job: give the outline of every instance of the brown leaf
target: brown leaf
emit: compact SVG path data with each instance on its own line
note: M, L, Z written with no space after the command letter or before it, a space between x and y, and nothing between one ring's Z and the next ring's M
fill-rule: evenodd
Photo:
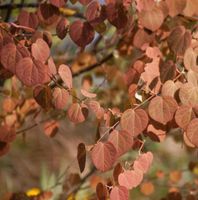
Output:
M186 30L184 26L176 26L171 32L169 36L167 41L170 49L176 54L179 55L184 55L185 51L190 47L191 43L191 34L189 30Z
M77 158L79 167L80 169L81 174L83 171L84 171L86 162L86 148L84 143L81 143L79 144L78 145Z
M108 194L106 186L101 183L98 183L96 187L96 194L98 198L98 200L106 200L107 198L107 194Z

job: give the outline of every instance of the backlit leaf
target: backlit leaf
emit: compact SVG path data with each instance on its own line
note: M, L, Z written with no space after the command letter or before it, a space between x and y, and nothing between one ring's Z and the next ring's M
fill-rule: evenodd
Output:
M128 131L131 135L131 136L135 137L139 135L147 126L148 122L148 116L146 112L144 110L140 109L135 110L131 109L128 109L122 114L121 119L121 125L122 129Z
M80 123L84 121L85 121L86 117L87 119L88 114L88 110L86 106L84 105L82 105L78 103L73 103L69 108L67 114L68 117L71 122L76 123Z
M133 144L133 137L126 131L119 131L116 130L112 131L109 137L108 141L112 143L116 149L117 151L117 155L118 157L125 153L129 150L130 150Z
M116 156L117 152L115 148L112 143L108 142L104 143L100 142L98 142L93 148L91 151L91 157L93 162L95 166L98 170L103 171L103 172L108 170L111 169L117 157Z
M66 65L63 64L59 66L58 73L63 81L70 90L72 87L72 74L70 68Z
M173 98L169 96L163 97L158 96L154 98L150 101L150 102L148 110L149 112L150 117L154 120L163 124L165 124L173 119L174 114L177 108L177 103L174 98Z
M142 182L143 178L143 172L140 170L127 170L125 171L119 175L118 179L119 185L126 187L127 189L131 189L136 187Z
M113 188L110 193L110 200L129 200L129 193L127 188L123 186L117 186L113 187Z

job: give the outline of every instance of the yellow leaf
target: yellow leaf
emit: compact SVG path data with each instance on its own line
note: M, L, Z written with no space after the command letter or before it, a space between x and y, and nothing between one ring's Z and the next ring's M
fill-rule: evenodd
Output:
M27 192L26 190L26 194L28 197L35 196L39 195L41 192L42 191L38 188L33 188L29 189Z
M59 8L59 11L63 14L69 16L71 16L75 14L76 12L77 11L72 9L66 8Z

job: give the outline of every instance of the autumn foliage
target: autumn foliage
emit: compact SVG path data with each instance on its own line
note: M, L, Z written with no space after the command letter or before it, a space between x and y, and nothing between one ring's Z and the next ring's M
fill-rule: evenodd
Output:
M7 12L2 12L0 24L0 57L1 101L0 156L5 157L13 143L20 135L25 135L34 127L42 125L46 137L54 137L58 134L61 120L67 119L76 126L80 123L85 123L92 118L92 123L97 129L95 140L92 144L87 144L82 141L76 148L78 165L81 173L86 169L86 157L91 159L94 168L80 181L84 182L95 172L109 172L107 176L96 185L94 196L100 200L108 199L113 200L126 200L130 199L129 191L139 186L142 193L147 197L155 191L152 181L143 181L155 161L154 153L147 149L146 144L148 139L154 142L163 142L167 136L173 131L177 132L181 142L189 148L198 148L198 4L197 0L107 0L103 1L95 0L46 0L23 3L14 5L1 2L0 11L20 9L15 18L8 16ZM54 38L62 43L72 43L72 47L67 48L62 56L58 53ZM172 188L165 199L181 199L179 191ZM44 200L50 199L52 195L43 191L33 199ZM128 160L122 156L136 150L137 156ZM176 182L180 179L177 171L170 176L170 181ZM75 186L74 189L70 189L66 196L74 195L81 188ZM159 179L164 176L158 171L157 175ZM32 124L29 117L36 122ZM10 196L11 200L18 198ZM5 86L9 80L9 87ZM25 194L21 199L26 199Z

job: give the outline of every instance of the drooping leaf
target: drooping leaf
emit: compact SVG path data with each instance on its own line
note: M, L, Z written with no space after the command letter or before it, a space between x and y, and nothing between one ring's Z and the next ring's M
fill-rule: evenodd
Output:
M166 81L162 86L162 88L161 95L165 97L165 96L169 96L174 97L177 90L178 90L178 86L176 85L174 81L170 80Z
M57 35L60 39L64 39L67 34L68 30L69 23L67 19L65 18L61 18L57 24L56 27L56 31Z
M130 150L133 144L133 137L126 131L119 131L116 130L112 131L109 137L108 141L112 143L116 149L117 153L117 155L118 157L125 153L129 150Z
M124 28L127 24L128 20L127 12L125 8L121 2L114 0L110 0L112 1L108 1L106 6L106 10L107 18L111 24L115 26L118 29Z
M187 70L192 70L196 72L198 72L198 68L196 60L198 55L198 51L197 53L193 50L194 49L190 47L185 51L184 58L184 65Z
M183 84L180 89L179 92L179 97L182 103L188 105L193 105L191 106L198 104L198 90L197 86L193 86L192 84L188 83L184 84Z
M91 25L87 22L84 22L80 20L76 20L78 21L73 22L70 27L69 34L72 40L79 46L83 48L90 43L91 43L94 38L94 30Z
M47 110L51 108L52 104L52 97L51 88L48 87L50 86L40 85L36 87L35 86L33 93L35 99L38 104L43 108Z
M80 170L81 173L84 171L86 162L86 148L84 143L80 143L79 145L78 143L77 156L78 163Z
M58 73L63 81L70 90L72 87L72 74L70 68L66 65L62 64L59 66Z
M48 70L47 66L42 63L41 61L37 60L33 60L29 57L27 57L22 59L17 63L16 68L16 74L17 76L23 83L24 84L28 86L36 86L34 85L45 83L47 79L48 74Z
M103 172L108 170L111 169L117 157L116 156L117 152L115 148L112 143L108 142L105 143L99 142L98 143L94 145L93 149L91 151L91 157L93 162L95 166L98 170L103 171Z
M39 20L43 23L47 25L51 25L57 22L59 18L59 13L60 15L59 9L55 6L51 4L45 3L41 3L39 6L38 10L37 14L38 13Z
M95 114L98 119L101 119L104 115L104 109L100 106L99 102L92 100L88 102L88 106Z
M69 95L68 91L62 88L55 87L57 88L54 88L52 96L53 96L53 103L56 109L63 109L66 105L68 101Z
M147 172L149 169L152 163L153 159L153 154L151 152L147 152L147 153L142 154L138 157L139 158L135 160L134 163L133 168L134 166L134 170L140 170L144 173L148 173Z
M174 98L169 96L163 97L157 96L151 100L148 108L149 114L152 119L165 125L168 122L172 120L175 112L177 108L177 103Z
M184 26L176 26L171 32L169 36L167 41L170 49L176 54L179 55L184 55L185 51L190 47L191 41L191 34L189 30L186 30Z
M196 118L192 120L187 127L186 135L191 143L197 147L198 147L198 133L197 135L198 129L198 118Z
M115 182L118 183L118 180L119 174L123 172L123 169L121 164L119 162L114 168L113 173L113 177Z
M27 10L21 10L17 20L20 25L29 27L35 29L36 29L39 23L38 18L38 17L35 13L26 11Z
M196 117L196 113L193 111L193 107L188 105L183 105L179 107L176 112L175 116L175 120L178 126L185 130L186 130L187 127L189 123L192 119Z
M131 136L135 137L139 135L147 126L148 122L148 116L146 112L142 109L132 110L134 109L128 109L122 114L121 119L121 126L123 130L125 130L131 134Z
M152 9L140 11L138 15L140 23L146 28L152 31L157 31L155 30L159 29L162 24L164 20L164 16L163 12L159 7L155 6L151 7Z
M143 179L143 172L140 170L127 170L125 171L119 175L118 180L120 186L123 186L127 188L127 189L131 189L136 187L140 184Z
M87 21L93 26L97 26L97 25L102 23L105 20L106 16L105 7L100 4L97 0L95 0L91 2L87 7L85 14Z
M107 194L108 194L106 186L101 183L98 183L96 187L96 194L98 198L98 200L106 200L107 198Z
M174 61L169 60L166 62L160 62L159 69L160 67L160 78L162 83L166 83L165 82L174 78L176 74L176 67L174 63L172 62Z
M69 108L67 112L67 115L70 121L74 123L80 123L84 121L85 121L86 117L87 119L88 114L88 110L86 106L78 103L73 103Z
M35 43L32 44L31 49L32 54L35 59L41 61L43 63L45 63L48 58L50 54L50 50L48 45L44 40L39 38L40 39L37 39Z
M92 93L84 89L81 89L81 91L82 95L88 98L95 98L96 96L96 94L94 93Z
M182 13L182 12L184 9L186 5L186 1L188 0L166 0L166 4L168 5L169 10L169 14L172 18L173 17L181 13Z
M110 193L110 200L129 200L129 193L127 188L123 186L117 186L113 187L113 188Z

